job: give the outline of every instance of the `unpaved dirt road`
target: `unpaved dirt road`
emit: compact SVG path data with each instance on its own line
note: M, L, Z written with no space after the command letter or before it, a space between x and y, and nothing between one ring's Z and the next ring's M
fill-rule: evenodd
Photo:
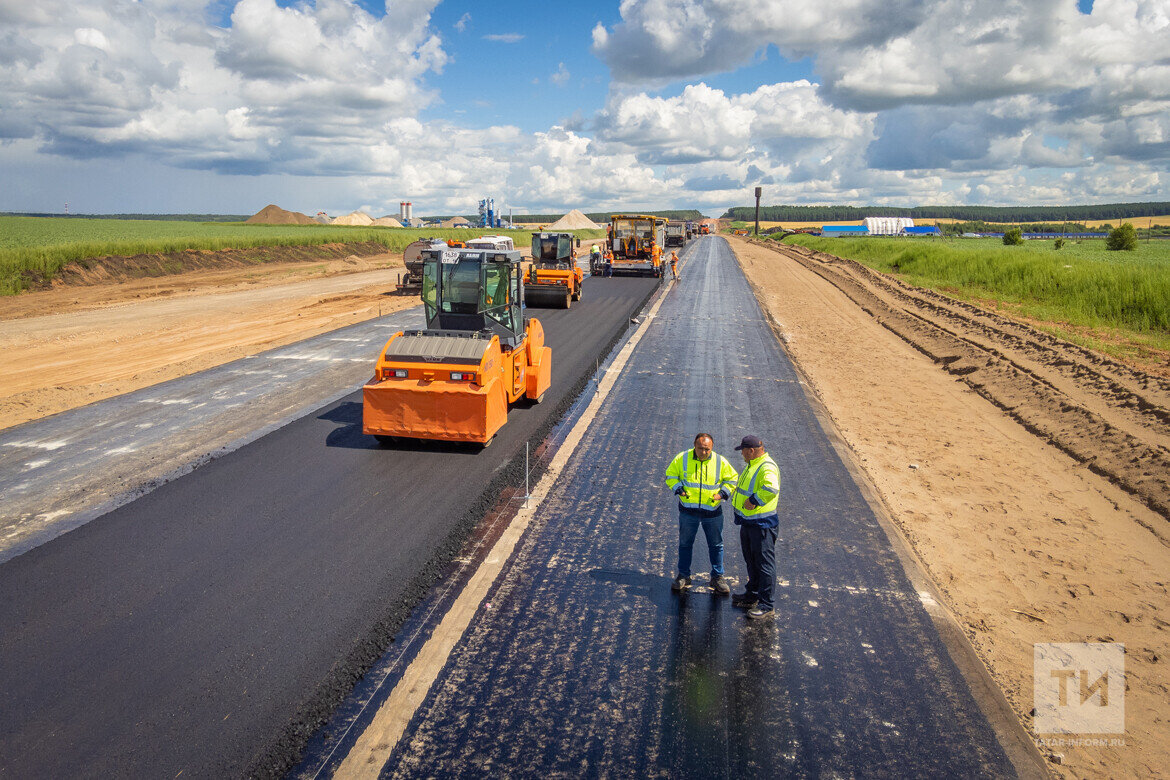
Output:
M1166 652L1169 625L1170 523L1165 516L1169 394L1165 383L999 317L902 284L848 261L794 247L777 249L730 238L741 263L788 350L816 392L897 525L940 588L979 653L1030 732L1034 642L1118 642L1126 644L1125 747L1073 747L1055 742L1041 749L1063 757L1055 772L1070 777L1146 777L1162 775L1170 764L1170 730L1166 707L1170 686Z
M7 358L0 365L0 429L171 379L417 304L416 296L387 295L403 268L400 253L368 257L212 270L95 286L72 286L0 299L0 348Z

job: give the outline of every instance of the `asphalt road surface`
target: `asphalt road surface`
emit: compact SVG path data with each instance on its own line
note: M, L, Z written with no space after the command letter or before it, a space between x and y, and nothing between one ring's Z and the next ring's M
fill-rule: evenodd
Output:
M360 433L361 393L353 393L0 565L0 777L224 777L276 764L293 756L315 718L323 717L348 692L365 659L376 658L404 615L484 510L489 487L521 471L525 441L537 442L568 394L593 371L595 359L624 329L658 283L651 279L588 279L582 301L568 311L530 310L542 320L553 355L553 385L543 405L515 409L493 445L485 450L440 444L385 450Z
M381 777L508 777L595 776L728 778L749 777L1009 777L1017 774L950 657L880 525L826 436L723 238L709 238L690 246L681 282L674 286L532 525L381 769ZM710 592L701 573L689 595L671 594L678 535L675 502L662 485L662 470L699 430L713 433L717 451L740 462L732 447L744 433L760 434L783 473L776 620L758 624ZM299 776L327 776L336 770L379 708L373 700L345 731L337 720L325 731L345 738L317 737L317 759L299 768ZM727 573L742 584L747 578L730 509L725 530ZM706 572L706 546L699 533L694 570Z

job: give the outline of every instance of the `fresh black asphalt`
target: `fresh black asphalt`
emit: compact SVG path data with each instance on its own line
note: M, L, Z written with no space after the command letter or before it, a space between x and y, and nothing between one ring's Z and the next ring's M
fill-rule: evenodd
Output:
M588 279L581 300L568 311L535 310L554 349L553 385L543 405L514 409L494 444L485 450L440 444L383 450L360 432L361 393L353 393L0 566L0 777L217 777L280 771L391 638L398 624L484 511L498 485L522 479L524 443L536 443L655 288L657 279Z
M1016 773L957 670L881 527L826 435L723 238L699 240L666 300L554 489L382 770L382 777L808 777L1012 777ZM717 451L740 462L732 447L746 432L760 435L782 472L776 619L757 624L705 587L705 575L697 576L695 590L681 597L670 592L678 538L675 503L662 485L662 470L699 430L713 434ZM747 576L729 510L725 536L728 573L742 584ZM375 701L347 733L351 745L378 709ZM335 770L350 744L331 747L322 777ZM700 533L695 552L696 572L705 572L706 549Z

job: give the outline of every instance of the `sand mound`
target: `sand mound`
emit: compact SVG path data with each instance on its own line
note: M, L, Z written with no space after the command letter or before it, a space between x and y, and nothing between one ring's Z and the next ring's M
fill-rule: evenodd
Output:
M453 228L461 226L466 226L471 224L466 218L459 216L448 219L441 223L439 227L448 228Z
M359 211L355 211L347 215L339 217L333 220L331 224L337 225L358 226L368 226L373 224L374 220L366 213Z
M398 227L402 227L402 225L396 218L389 216L384 216L374 220L373 219L372 226Z
M580 210L574 209L552 224L546 229L550 231L563 230L590 229L597 229L601 227L593 222Z
M246 223L257 224L314 224L313 220L303 213L288 211L273 204L272 203L246 220Z

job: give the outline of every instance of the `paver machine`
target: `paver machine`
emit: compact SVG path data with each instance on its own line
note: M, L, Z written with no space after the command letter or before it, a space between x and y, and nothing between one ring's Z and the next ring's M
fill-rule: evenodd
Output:
M611 273L629 273L661 277L663 273L662 255L665 244L665 229L667 220L649 215L615 214L611 216L608 234L608 241L612 252Z
M573 301L581 300L583 271L577 266L574 249L575 237L569 233L532 233L532 263L525 272L524 285L525 303L530 306L556 306L567 309Z
M539 404L550 386L552 351L544 342L544 331L538 319L524 320L521 254L514 250L432 247L423 250L422 295L426 329L401 331L390 338L377 360L374 377L363 387L363 432L388 445L397 437L488 444L507 419L509 405L524 397Z

